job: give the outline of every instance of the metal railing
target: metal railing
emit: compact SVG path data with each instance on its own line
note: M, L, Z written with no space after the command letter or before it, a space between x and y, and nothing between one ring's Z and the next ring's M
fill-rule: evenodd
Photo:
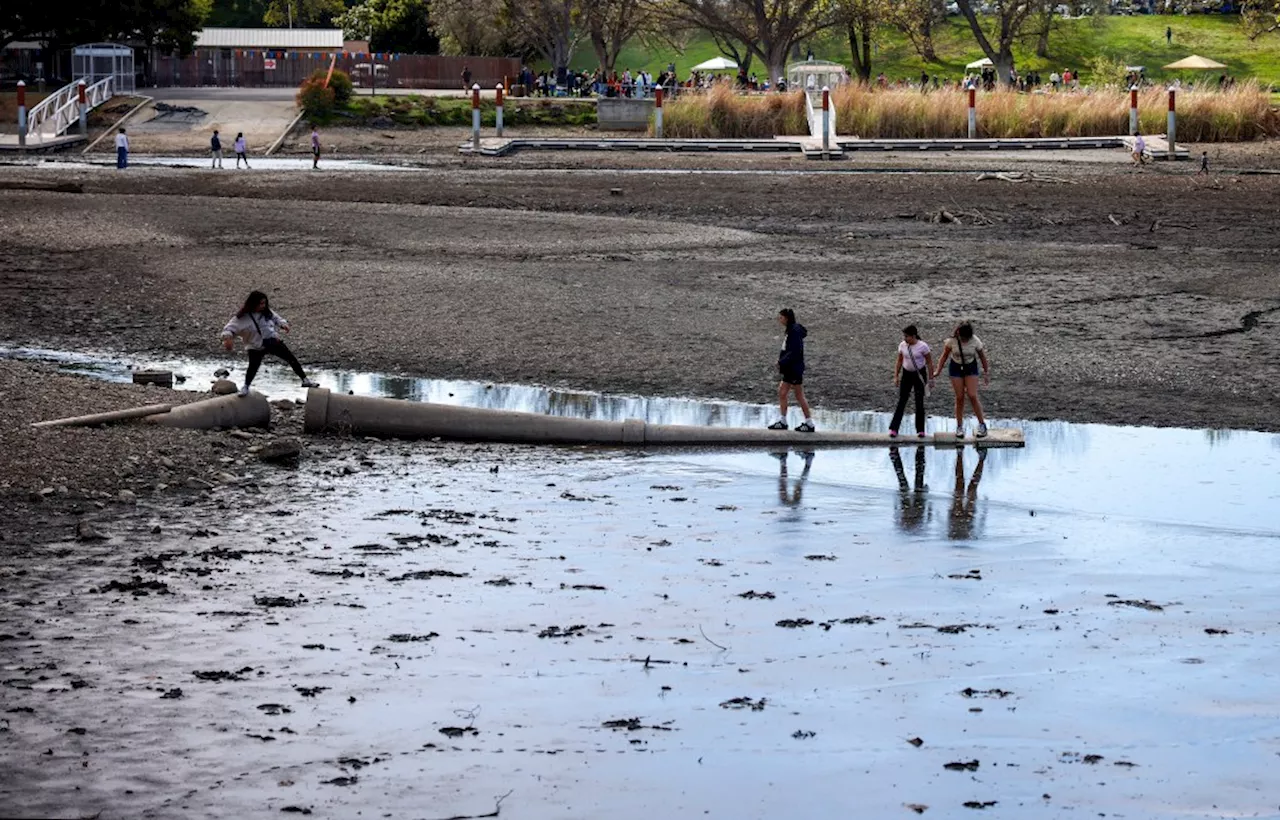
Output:
M28 117L28 137L40 142L47 138L52 139L62 135L73 125L79 123L79 79L65 86L43 100L30 110ZM115 86L114 77L109 77L86 87L86 103L90 110L112 98Z

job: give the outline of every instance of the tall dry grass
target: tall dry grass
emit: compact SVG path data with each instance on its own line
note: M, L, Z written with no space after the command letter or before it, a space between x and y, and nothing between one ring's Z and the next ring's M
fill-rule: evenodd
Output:
M740 95L727 84L721 84L704 93L686 93L664 104L664 136L672 138L765 139L785 135L804 135L808 133L804 96L803 92L759 95Z
M1086 93L1020 93L1003 89L977 94L978 136L1000 138L1113 136L1128 133L1129 94L1119 88L1105 88ZM837 134L867 138L957 138L967 136L967 92L956 90L921 91L906 89L880 89L851 83L832 90ZM722 85L707 93L689 95L668 103L664 110L664 135L682 138L760 138L808 134L803 92L746 96ZM1280 115L1272 108L1268 93L1251 81L1226 91L1183 91L1177 97L1179 142L1245 141L1280 134ZM1139 95L1139 125L1143 133L1162 133L1166 130L1167 92L1162 88L1149 88Z

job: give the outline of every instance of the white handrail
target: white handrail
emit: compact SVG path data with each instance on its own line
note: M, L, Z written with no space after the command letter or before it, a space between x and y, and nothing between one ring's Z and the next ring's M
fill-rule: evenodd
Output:
M67 85L32 108L28 116L28 135L41 143L46 138L57 138L79 121L79 79ZM108 77L86 88L86 99L89 110L102 104L114 96L114 77Z

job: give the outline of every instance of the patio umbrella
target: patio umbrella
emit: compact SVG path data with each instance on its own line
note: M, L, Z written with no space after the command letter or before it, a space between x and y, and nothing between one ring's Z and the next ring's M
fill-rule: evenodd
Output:
M737 69L739 67L737 63L724 57L716 57L694 66L690 70L699 71L720 71Z
M1183 59L1164 66L1164 70L1218 70L1228 68L1225 64L1197 55L1192 55Z

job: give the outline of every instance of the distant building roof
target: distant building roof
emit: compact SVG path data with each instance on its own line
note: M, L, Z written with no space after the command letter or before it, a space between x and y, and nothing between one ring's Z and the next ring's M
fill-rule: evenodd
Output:
M242 48L343 49L343 29L265 28L205 28L197 34L196 48Z

